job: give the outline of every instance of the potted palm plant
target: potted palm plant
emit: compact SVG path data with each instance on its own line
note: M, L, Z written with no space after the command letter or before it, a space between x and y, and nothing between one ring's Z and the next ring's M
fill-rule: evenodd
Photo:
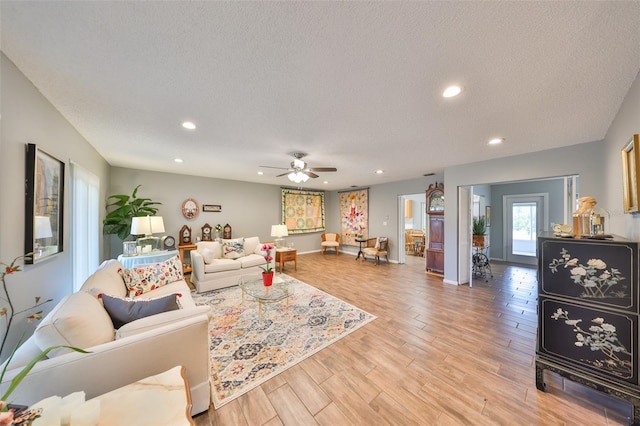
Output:
M473 217L472 233L473 235L472 243L474 247L484 247L487 245L486 224L485 216Z
M125 240L130 234L132 218L142 216L152 216L156 214L158 209L155 207L163 203L153 201L149 198L137 198L137 192L140 186L136 186L131 195L123 195L119 194L109 196L107 200L108 203L106 207L108 211L103 222L103 234L116 234L120 239Z

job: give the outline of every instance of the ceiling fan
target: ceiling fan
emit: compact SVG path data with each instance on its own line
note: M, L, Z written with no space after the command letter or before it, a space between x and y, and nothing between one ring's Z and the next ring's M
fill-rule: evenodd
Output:
M293 155L294 159L290 164L289 168L266 166L260 166L265 168L269 168L286 170L288 171L275 177L288 176L289 180L296 183L306 182L310 178L315 178L320 177L315 172L336 172L338 168L332 167L321 167L309 168L306 162L302 160L307 154L300 152L294 152Z

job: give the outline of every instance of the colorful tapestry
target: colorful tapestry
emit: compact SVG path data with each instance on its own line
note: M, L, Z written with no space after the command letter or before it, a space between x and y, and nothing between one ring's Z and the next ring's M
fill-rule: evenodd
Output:
M360 244L355 241L356 237L368 238L368 188L359 190L344 192L340 193L341 238L342 244L358 246Z
M325 230L325 221L324 192L303 190L288 189L282 188L282 213L283 221L286 226L290 234L317 232Z

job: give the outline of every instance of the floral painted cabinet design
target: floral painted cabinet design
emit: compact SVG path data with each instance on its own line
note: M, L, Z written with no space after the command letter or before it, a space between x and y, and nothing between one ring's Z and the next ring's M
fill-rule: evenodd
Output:
M539 390L545 390L543 370L550 370L572 380L628 401L634 406L632 424L640 424L640 380L638 372L638 357L640 334L639 326L638 279L638 243L620 239L595 240L558 238L550 235L543 235L538 238L538 336L536 355L536 385Z

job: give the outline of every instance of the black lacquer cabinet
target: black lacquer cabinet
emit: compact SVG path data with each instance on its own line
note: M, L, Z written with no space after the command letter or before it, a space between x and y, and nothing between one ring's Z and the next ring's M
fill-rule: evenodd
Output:
M638 243L618 238L608 239L579 239L555 237L549 234L538 237L538 332L536 356L536 385L539 390L545 391L543 371L548 370L574 381L630 402L633 406L631 424L640 424L640 385L638 372L639 330L638 274L639 270Z

